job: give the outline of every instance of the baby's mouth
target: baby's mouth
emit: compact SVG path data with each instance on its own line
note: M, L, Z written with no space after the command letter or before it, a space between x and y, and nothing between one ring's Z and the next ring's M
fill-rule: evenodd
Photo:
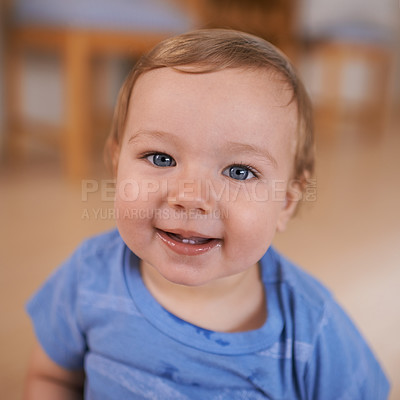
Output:
M222 239L213 238L202 236L198 236L197 232L191 232L177 231L173 232L156 229L157 236L167 248L180 255L189 256L195 256L207 253L213 249L221 247Z
M185 244L198 245L200 245L208 243L215 239L212 238L197 237L195 236L187 237L183 237L182 235L170 232L164 231L164 233L174 240Z

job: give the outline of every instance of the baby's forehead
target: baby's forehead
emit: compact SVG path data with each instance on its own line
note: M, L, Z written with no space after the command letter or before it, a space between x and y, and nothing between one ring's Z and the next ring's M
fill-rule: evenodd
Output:
M289 120L294 120L297 124L297 104L292 87L282 74L270 68L228 68L204 72L195 66L173 67L160 68L145 72L136 81L131 94L130 111L135 108L142 109L164 107L175 104L177 114L188 108L197 107L197 115L201 115L205 111L213 108L234 113L229 117L234 121L242 118L255 119L261 115L275 117L279 116L279 121L274 120L275 123L287 124ZM169 107L169 111L175 114L175 110Z
M158 120L162 121L164 130L166 125L171 130L201 133L202 128L213 132L221 137L234 137L237 142L241 139L282 136L278 142L280 146L287 145L287 140L283 140L283 136L291 135L291 141L295 141L297 120L296 103L293 99L293 92L283 76L270 69L252 68L228 68L215 71L205 72L192 67L160 68L144 73L137 81L132 94L130 110L136 123L155 125L159 125ZM207 124L207 120L213 121Z
M274 101L278 107L285 107L296 106L296 101L291 83L288 80L281 72L271 67L256 67L248 66L242 67L216 68L212 66L196 65L186 65L182 66L168 67L159 68L144 72L139 76L132 89L133 94L143 82L157 80L161 84L156 88L151 89L161 90L164 86L166 90L170 90L169 83L174 87L191 85L190 81L203 80L209 85L208 90L209 97L213 96L216 90L224 91L228 97L232 93L236 92L235 87L239 87L245 95L246 91L249 94L257 92L264 95L268 94ZM229 84L222 85L222 82L229 82ZM216 79L207 79L212 76ZM207 97L204 101L208 101Z

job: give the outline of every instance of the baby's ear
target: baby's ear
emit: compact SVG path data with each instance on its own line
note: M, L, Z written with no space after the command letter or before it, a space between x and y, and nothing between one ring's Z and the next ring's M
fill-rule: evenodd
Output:
M285 201L282 204L282 208L279 215L277 223L277 232L281 232L285 231L288 223L296 211L297 207L302 195L302 185L300 181L292 180L289 184L287 189Z
M112 145L111 152L111 156L112 172L115 179L117 177L118 167L120 152L120 146L115 143Z
M104 153L103 154L105 163L107 168L109 169L115 179L117 175L118 164L120 151L120 146L111 135L107 139L104 149Z

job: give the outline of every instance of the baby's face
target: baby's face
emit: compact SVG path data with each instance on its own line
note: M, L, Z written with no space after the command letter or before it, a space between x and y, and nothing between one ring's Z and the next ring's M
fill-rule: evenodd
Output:
M297 118L296 104L288 104L292 94L280 77L261 70L254 71L235 69L203 74L188 74L165 67L146 73L140 77L134 87L118 164L116 206L118 228L123 239L131 250L169 281L186 285L200 285L245 271L254 265L268 249L277 230L283 230L295 207L288 187L293 168Z

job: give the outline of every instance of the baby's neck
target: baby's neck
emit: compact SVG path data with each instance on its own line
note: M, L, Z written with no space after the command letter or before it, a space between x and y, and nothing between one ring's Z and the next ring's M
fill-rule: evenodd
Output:
M166 309L178 317L197 326L214 331L227 332L236 332L252 330L260 328L265 322L267 315L264 289L257 264L242 273L226 278L222 278L209 284L200 286L187 286L174 284L164 278L151 266L142 262L141 267L142 278L146 286L155 299Z

